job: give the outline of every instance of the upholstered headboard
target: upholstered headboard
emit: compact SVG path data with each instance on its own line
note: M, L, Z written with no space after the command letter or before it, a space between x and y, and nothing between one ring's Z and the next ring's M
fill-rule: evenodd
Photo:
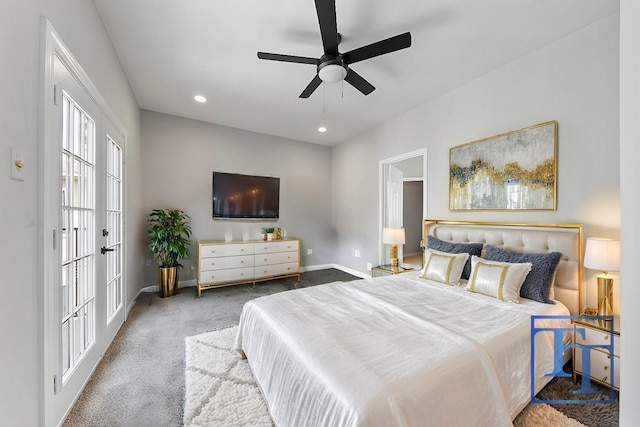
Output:
M561 252L563 256L557 268L554 285L554 298L560 301L570 310L571 314L579 314L582 309L582 226L578 224L519 224L463 221L437 220L424 220L423 229L423 240L428 234L442 240L459 243L466 242L485 243L512 251L526 253Z

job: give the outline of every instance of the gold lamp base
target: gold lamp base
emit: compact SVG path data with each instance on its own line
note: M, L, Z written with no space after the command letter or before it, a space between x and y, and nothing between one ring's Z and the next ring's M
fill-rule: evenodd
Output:
M612 304L612 295L613 279L609 277L604 275L597 276L598 299L597 316L609 316L613 315Z
M396 244L391 244L390 247L390 262L392 267L397 267L398 265L398 245Z

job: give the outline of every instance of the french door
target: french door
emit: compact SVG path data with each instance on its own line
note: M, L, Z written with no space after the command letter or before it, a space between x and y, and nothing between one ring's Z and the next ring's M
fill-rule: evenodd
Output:
M52 59L52 77L48 85L53 93L45 113L45 147L43 155L44 169L44 227L51 227L51 245L45 245L44 348L45 384L44 425L58 425L66 415L124 321L123 236L123 190L124 186L123 161L123 136L109 120L91 91L85 84L86 75L78 75L78 67L69 64L69 58L56 53Z

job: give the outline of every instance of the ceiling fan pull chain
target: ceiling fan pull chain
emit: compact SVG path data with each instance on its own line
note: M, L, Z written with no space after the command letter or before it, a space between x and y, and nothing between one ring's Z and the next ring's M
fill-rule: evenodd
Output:
M322 84L323 88L323 114L326 113L326 83L324 83Z

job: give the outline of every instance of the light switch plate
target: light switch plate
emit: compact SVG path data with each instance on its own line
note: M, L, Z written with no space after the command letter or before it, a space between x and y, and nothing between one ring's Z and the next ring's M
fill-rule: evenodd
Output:
M25 167L24 156L23 152L19 150L12 146L11 151L11 178L15 180L24 181Z

